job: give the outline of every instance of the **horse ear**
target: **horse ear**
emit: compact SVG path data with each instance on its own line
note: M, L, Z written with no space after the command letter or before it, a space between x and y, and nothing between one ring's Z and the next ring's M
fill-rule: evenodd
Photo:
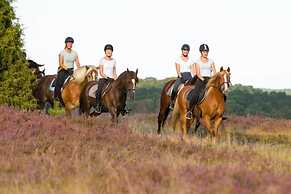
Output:
M136 76L138 73L138 69L136 69Z
M221 66L220 71L220 72L223 71L223 66Z
M127 67L127 72L129 72L129 69Z
M228 67L227 70L230 74L230 67Z

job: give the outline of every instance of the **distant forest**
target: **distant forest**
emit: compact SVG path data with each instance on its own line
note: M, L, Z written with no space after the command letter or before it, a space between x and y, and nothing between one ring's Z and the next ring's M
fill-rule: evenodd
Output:
M227 101L226 114L231 115L239 115L243 116L258 115L271 117L278 118L286 118L291 119L291 94L290 90L278 90L258 89L251 86L245 86L238 84L232 86L228 93L227 97ZM129 103L129 106L136 112L150 113L148 112L158 113L159 109L160 94L161 90L164 85L170 78L162 80L158 80L152 77L141 80L138 85L136 93L136 97L134 102Z

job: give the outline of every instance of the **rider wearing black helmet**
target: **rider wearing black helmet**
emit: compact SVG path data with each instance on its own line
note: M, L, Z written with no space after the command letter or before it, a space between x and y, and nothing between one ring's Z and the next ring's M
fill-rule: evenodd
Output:
M176 71L178 78L174 84L172 92L171 97L170 109L173 109L175 101L179 86L189 80L196 74L193 61L191 60L189 56L190 46L187 44L183 44L181 48L182 53L181 54L178 58L175 63Z
M98 87L96 93L96 109L97 113L101 113L101 94L104 87L105 86L111 81L117 79L116 68L116 61L112 56L113 51L113 47L111 44L107 44L104 48L105 56L100 59L99 64L99 72L101 77L98 82Z
M78 69L80 66L80 64L77 52L72 49L74 41L75 40L71 37L67 37L65 40L65 46L64 50L61 51L59 55L59 64L57 76L55 83L54 97L56 98L60 98L61 100L61 93L60 95L61 88L64 82L69 76L73 74L74 69L74 65L75 63Z
M201 56L194 62L197 75L200 79L198 79L195 83L195 88L189 92L188 97L189 105L186 117L188 118L186 119L191 119L192 115L192 111L199 100L202 96L207 83L211 76L215 75L216 74L216 70L215 65L213 60L208 58L209 48L210 47L206 44L202 44L201 46L200 44L199 50L201 54Z

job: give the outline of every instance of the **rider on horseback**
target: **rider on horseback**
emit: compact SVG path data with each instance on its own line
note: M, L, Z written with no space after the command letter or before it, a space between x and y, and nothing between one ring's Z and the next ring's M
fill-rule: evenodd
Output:
M72 37L67 37L65 40L65 46L64 50L61 51L59 55L59 64L57 76L55 83L54 97L57 98L61 99L61 89L65 81L69 76L73 74L74 70L74 64L76 63L77 68L81 67L80 66L80 64L77 52L72 49L74 41Z
M188 44L184 44L181 48L182 53L181 56L179 56L175 63L177 75L178 75L178 79L175 82L172 90L171 99L170 109L173 109L175 102L176 96L178 92L178 89L181 84L186 82L191 79L196 74L193 62L189 57L190 46Z
M116 61L112 56L113 51L113 47L111 44L107 44L104 48L105 56L100 59L99 66L99 72L101 77L98 82L98 88L96 92L96 109L97 113L101 113L101 101L102 91L105 86L111 81L117 79L116 68Z
M216 70L214 62L212 59L208 58L209 48L207 44L204 44L200 45L199 50L201 54L201 56L194 62L197 75L199 79L195 82L195 86L193 90L192 89L188 96L189 107L188 105L188 110L186 115L187 119L191 119L192 115L192 112L195 106L198 102L199 101L199 97L202 97L205 88L207 83L211 76L215 75L216 74Z

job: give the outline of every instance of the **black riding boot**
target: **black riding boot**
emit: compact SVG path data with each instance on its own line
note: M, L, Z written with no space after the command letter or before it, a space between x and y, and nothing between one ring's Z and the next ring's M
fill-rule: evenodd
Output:
M170 99L170 104L169 108L172 110L173 110L176 98L178 91L178 87L179 89L180 84L182 84L182 82L181 78L178 78L175 82L173 87Z
M102 111L101 99L102 95L102 90L104 86L107 82L108 81L104 78L101 78L98 82L98 87L96 93L96 111L97 113L101 113Z
M101 99L101 91L97 91L99 90L99 86L96 93L96 105L95 109L96 107L96 112L99 113L101 113L102 109L101 111L101 101L100 103Z
M193 118L192 117L192 113L195 107L198 103L199 101L199 97L202 95L205 85L201 80L197 80L195 86L189 93L187 97L188 103L189 101L189 106L187 108L186 118L189 119Z

